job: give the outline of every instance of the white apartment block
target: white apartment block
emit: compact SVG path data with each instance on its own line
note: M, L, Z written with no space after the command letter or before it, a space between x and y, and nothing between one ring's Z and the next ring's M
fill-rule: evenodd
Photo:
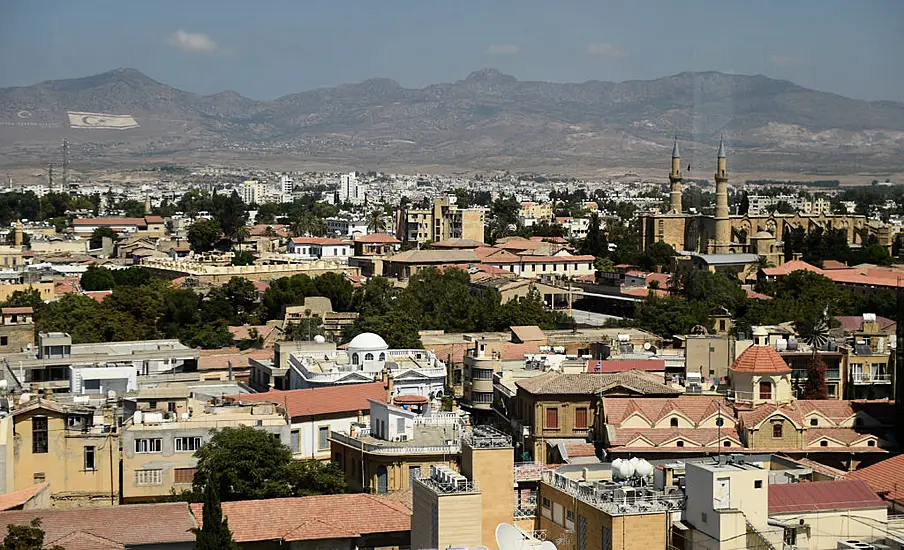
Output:
M261 204L264 202L265 188L264 184L257 180L247 180L240 185L238 192L242 200L247 204Z
M365 197L364 188L358 182L355 171L350 173L340 175L339 196L340 202L349 202L353 204L363 204Z

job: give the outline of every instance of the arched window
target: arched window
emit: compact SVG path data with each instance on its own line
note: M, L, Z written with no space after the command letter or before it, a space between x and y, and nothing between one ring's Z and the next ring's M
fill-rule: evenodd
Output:
M372 361L374 358L373 354L371 353L366 353L364 359L366 361Z
M724 419L720 417L719 416L716 420L716 426L718 427L722 427L724 424Z
M783 428L782 423L775 423L772 427L773 434L773 438L782 438L783 434Z
M354 353L352 356L352 364L354 365L358 365L359 363L359 357L357 353Z
M381 352L379 356L379 360L381 361L385 361L386 359L386 354L383 352Z
M723 444L724 447L729 447L731 446L731 442L729 441L724 441Z
M772 400L772 385L771 381L761 381L759 385L759 398L762 400Z
M674 417L670 419L670 426L673 427L678 427L679 423L678 418Z

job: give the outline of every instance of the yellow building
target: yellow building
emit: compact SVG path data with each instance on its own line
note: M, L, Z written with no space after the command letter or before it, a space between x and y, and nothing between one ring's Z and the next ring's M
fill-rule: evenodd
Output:
M5 302L17 291L25 292L31 290L37 290L41 299L46 302L55 299L55 290L54 283L50 282L37 282L35 283L0 283L0 302Z
M681 497L651 496L639 499L619 497L618 490L599 485L598 480L587 478L580 472L568 472L548 470L543 472L539 489L540 513L537 527L546 534L546 539L554 542L559 550L607 549L618 550L646 550L666 548L670 525L669 512L680 509ZM596 498L603 491L608 492L610 499Z
M642 247L646 250L657 242L665 242L680 251L721 254L728 253L750 253L765 256L777 264L780 250L776 242L784 240L791 229L801 228L808 232L817 229L839 229L846 232L849 244L864 244L873 236L890 251L893 237L890 227L881 222L869 220L863 215L828 214L821 210L812 213L748 215L730 215L729 210L727 188L728 181L727 158L724 142L720 142L715 175L715 210L713 215L683 213L681 185L682 180L680 155L676 139L669 176L671 188L669 210L665 213L647 213L641 215Z
M106 411L97 418L93 409L62 405L52 401L35 398L12 412L13 470L13 483L9 490L23 489L39 483L49 482L54 507L104 506L118 503L119 483L119 437L115 431L112 411Z
M449 198L435 198L432 208L406 208L399 210L397 233L403 243L408 242L414 243L437 242L450 239L468 239L483 243L484 237L485 210L481 208L474 208L462 209L450 202Z
M523 219L534 219L538 222L544 221L551 221L554 219L553 210L553 206L551 202L542 203L530 202L522 202L520 204L519 217Z
M412 499L412 548L473 548L478 546L495 547L495 530L500 523L512 524L514 517L514 470L512 441L509 436L489 426L476 426L462 440L460 473L442 466L431 467L429 473L414 479Z

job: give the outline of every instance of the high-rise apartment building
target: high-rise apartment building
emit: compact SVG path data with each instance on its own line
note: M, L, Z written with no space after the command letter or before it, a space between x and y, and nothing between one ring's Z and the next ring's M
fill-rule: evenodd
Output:
M355 204L362 204L365 199L364 187L359 184L355 171L350 173L340 175L339 194L339 201L343 203L348 202Z
M245 204L260 204L264 201L265 187L263 183L257 180L247 180L240 185L239 190L239 194Z

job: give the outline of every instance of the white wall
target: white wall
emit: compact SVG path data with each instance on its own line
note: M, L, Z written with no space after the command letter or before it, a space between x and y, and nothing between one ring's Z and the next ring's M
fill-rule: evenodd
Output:
M357 421L357 413L346 417L317 420L311 420L291 424L291 430L290 439L296 436L295 431L300 438L298 452L293 455L297 459L311 459L326 460L331 459L329 445L323 450L318 449L319 439L319 428L326 427L331 431L350 433L351 424ZM364 421L366 422L370 415L364 413Z
M850 510L779 514L774 514L769 517L790 525L798 525L801 519L810 529L810 535L808 540L799 535L796 548L813 550L836 549L838 541L853 539L868 542L884 539L887 528L887 508L882 508Z

